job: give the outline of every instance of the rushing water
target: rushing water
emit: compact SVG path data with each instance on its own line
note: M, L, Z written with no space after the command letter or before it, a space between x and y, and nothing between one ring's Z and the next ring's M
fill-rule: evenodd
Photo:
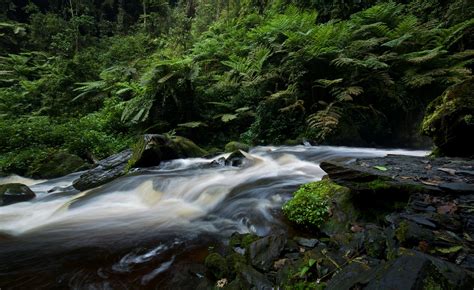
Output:
M320 179L325 174L318 165L322 160L339 159L349 163L353 158L383 156L387 154L426 155L426 151L386 150L339 147L319 147L297 146L292 147L256 147L250 153L249 158L242 167L209 166L211 162L222 156L211 159L181 159L163 163L158 167L142 170L97 188L83 192L79 192L71 188L72 181L78 177L77 173L57 179L37 183L26 179L38 197L31 201L0 207L0 288L57 289L72 288L76 289L185 288L195 289L197 285L177 285L190 274L198 283L204 272L199 266L207 252L208 246L217 244L234 232L252 232L262 236L277 230L288 230L280 217L281 205L300 184ZM12 182L8 180L0 179L0 183Z

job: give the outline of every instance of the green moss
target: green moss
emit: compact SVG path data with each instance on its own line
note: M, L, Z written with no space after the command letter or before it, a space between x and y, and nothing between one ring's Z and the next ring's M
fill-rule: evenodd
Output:
M392 186L388 182L381 179L377 179L367 183L367 187L372 190L376 191L379 190L383 190L390 189Z
M205 261L205 265L212 274L216 279L220 279L226 277L228 274L228 270L227 266L226 259L219 254L217 253L211 253L206 257Z
M234 141L231 141L225 145L225 152L233 152L239 150L241 150L247 152L250 150L250 146L246 144Z
M406 241L406 238L408 230L408 224L406 221L402 221L399 225L395 232L395 235L398 241L402 243Z
M283 211L290 221L306 226L311 226L320 227L327 219L329 215L330 204L329 203L331 197L340 192L347 192L350 190L338 185L329 180L321 180L321 181L309 183L302 186L295 192L293 198L283 205Z

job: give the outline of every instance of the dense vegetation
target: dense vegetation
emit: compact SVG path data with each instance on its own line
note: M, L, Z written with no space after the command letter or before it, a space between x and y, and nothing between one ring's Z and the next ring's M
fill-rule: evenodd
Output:
M33 164L42 162L58 151L66 151L92 162L130 146L136 135L143 133L167 133L186 136L206 147L221 146L231 140L239 140L248 144L291 143L304 138L332 144L396 146L420 146L420 125L427 105L449 87L472 77L474 5L470 0L443 1L439 0L388 1L292 0L149 0L135 1L113 0L98 1L84 0L52 1L0 0L0 171L28 174Z

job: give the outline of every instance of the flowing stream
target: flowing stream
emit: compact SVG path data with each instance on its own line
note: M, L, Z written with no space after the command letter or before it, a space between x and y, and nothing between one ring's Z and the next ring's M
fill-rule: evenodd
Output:
M290 230L281 215L280 207L300 184L321 179L324 173L318 165L322 160L337 159L348 162L357 157L372 157L396 154L424 156L427 151L387 150L356 148L316 146L293 146L289 147L256 147L250 151L248 158L241 167L224 166L212 161L222 156L211 159L196 158L175 160L163 163L158 167L143 169L97 188L82 192L76 191L70 186L79 173L52 180L38 182L22 179L38 196L32 201L0 207L0 288L49 289L135 289L140 288L163 289L171 288L178 289L186 288L195 289L197 285L179 285L186 275L194 276L197 283L204 273L199 266L208 252L209 246L218 246L233 232L250 232L265 236L273 231ZM12 178L0 179L0 183L12 182Z

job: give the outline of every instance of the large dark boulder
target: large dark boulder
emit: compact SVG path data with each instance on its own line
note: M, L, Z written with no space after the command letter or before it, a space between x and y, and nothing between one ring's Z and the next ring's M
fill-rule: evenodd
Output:
M193 142L186 138L178 136L171 136L156 134L146 134L134 145L133 154L128 165L131 167L147 167L159 165L161 161L170 160L180 158L186 158L201 157L207 155L208 153Z
M422 130L424 134L432 138L437 148L437 152L441 155L450 156L459 156L468 157L474 155L474 125L474 78L471 78L461 83L453 86L447 89L442 95L431 102L427 109L425 118L422 125Z
M270 270L272 266L274 261L279 257L285 246L287 239L285 235L281 234L282 235L274 235L268 236L253 242L249 246L249 258L252 265L257 268L261 270L266 271Z
M133 150L129 149L116 154L98 162L97 166L81 175L80 178L73 182L73 186L79 190L84 190L100 186L126 174L131 168L138 167L147 167L159 165L162 161L180 158L198 157L206 155L206 151L202 149L190 140L183 137L175 136L170 136L154 134L148 134L141 137L135 145Z
M17 183L8 184L0 185L0 206L8 205L33 199L36 195L29 187L23 184Z
M111 156L103 160L99 161L96 167L82 174L78 179L73 182L73 187L79 190L85 190L99 186L111 181L127 173L129 159L132 155L132 150L126 150Z

